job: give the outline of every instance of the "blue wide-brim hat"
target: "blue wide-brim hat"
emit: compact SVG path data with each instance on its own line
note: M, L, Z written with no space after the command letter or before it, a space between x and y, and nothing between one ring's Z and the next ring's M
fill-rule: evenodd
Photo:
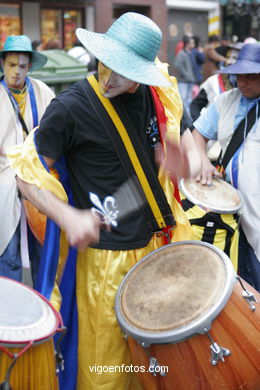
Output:
M220 70L219 73L224 74L256 74L260 73L260 43L250 43L242 46L238 56L235 63Z
M3 54L9 52L26 52L31 54L31 66L30 70L37 70L41 68L45 65L47 61L47 57L40 53L36 51L32 50L32 47L30 39L25 35L20 35L18 36L8 36L6 40L4 45L3 50L0 51L0 58L3 57ZM1 72L3 70L0 63L0 68Z
M171 86L171 84L154 62L160 49L162 38L162 34L159 28L150 18L138 13L129 12L124 14L114 22L105 34L97 33L80 28L76 30L77 37L86 48L101 62L111 70L128 79L140 83L155 86Z

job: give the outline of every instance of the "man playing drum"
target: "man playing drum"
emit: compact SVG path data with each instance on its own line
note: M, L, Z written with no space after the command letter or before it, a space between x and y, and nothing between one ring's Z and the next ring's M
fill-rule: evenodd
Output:
M18 176L19 188L24 195L61 227L60 256L48 246L50 274L43 273L40 290L59 309L61 297L58 291L62 292L62 309L75 315L68 320L66 313L62 312L65 324L68 328L68 338L64 340L69 352L65 356L65 374L60 383L62 390L139 389L129 369L123 370L121 366L130 366L131 362L127 346L116 320L114 309L115 294L122 279L131 267L146 254L170 241L189 240L191 236L191 227L180 205L174 195L174 187L166 171L156 168L154 154L160 140L165 146L164 137L176 144L176 163L175 172L177 176L197 175L201 168L200 159L190 132L182 119L181 141L179 145L180 125L183 110L175 78L170 77L162 64L155 62L162 39L161 31L153 21L142 15L134 13L126 13L117 20L104 35L81 29L77 29L77 36L86 48L99 60L98 73L79 82L53 100L42 121L39 130L28 139L22 150L17 148L10 151L9 156ZM147 200L146 208L133 213L123 220L119 220L117 206L113 195L129 177L137 175ZM68 169L74 207L67 204L67 196L60 182L47 172L64 155ZM78 255L71 249L65 268L66 247L63 239L65 235L70 245L79 249ZM58 244L59 238L49 225L46 234L51 231L51 240ZM103 219L110 225L110 231L100 229ZM53 285L57 267L56 281L59 285L59 289ZM100 376L100 366L105 368ZM70 291L75 284L76 291ZM73 300L73 293L78 302Z
M260 197L259 193L260 177L260 123L259 119L260 107L260 43L252 43L243 46L235 63L222 69L220 73L236 75L238 88L228 91L217 97L207 110L194 124L193 136L202 157L202 170L200 176L201 184L210 185L213 176L221 176L220 172L210 163L206 153L206 145L209 140L219 140L222 150L222 172L225 167L225 179L241 192L244 204L241 218L239 252L239 274L259 291L260 287L260 242L259 238L260 230L260 214L259 207Z

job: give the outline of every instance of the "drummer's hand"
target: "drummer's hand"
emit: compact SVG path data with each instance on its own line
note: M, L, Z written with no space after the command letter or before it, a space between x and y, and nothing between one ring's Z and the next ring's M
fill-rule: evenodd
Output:
M96 244L99 240L100 232L100 228L103 227L102 221L98 216L93 214L90 210L82 210L70 207L61 219L61 227L65 230L69 244L74 247L81 251L87 248L91 244Z
M204 185L210 185L212 182L212 177L215 177L222 178L222 175L213 164L211 164L210 160L207 158L203 159L202 160L202 169L200 174L196 177L196 181L199 182L199 181Z
M188 157L184 154L180 146L169 141L164 141L167 149L167 154L166 158L161 144L159 144L155 152L156 163L169 173L170 177L190 177L190 169Z

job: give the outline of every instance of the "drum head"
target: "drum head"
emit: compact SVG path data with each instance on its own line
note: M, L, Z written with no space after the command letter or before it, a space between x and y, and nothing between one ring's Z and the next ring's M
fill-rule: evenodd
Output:
M207 211L215 212L221 214L235 214L241 209L242 205L242 200L240 195L238 191L233 186L226 182L222 180L215 178L212 179L212 183L210 186L204 185L203 186L200 182L196 182L195 179L190 178L186 179L181 179L179 185L181 191L186 198L196 205L200 206L202 208Z
M16 281L6 278L0 277L0 343L9 345L12 344L26 344L27 342L32 340L38 342L45 340L55 333L59 325L57 314L50 304L38 293L30 288Z
M202 333L205 327L209 328L212 321L224 306L232 291L235 272L228 257L221 251L209 244L190 241L167 245L151 253L133 267L122 283L117 294L116 309L118 320L125 332L142 342L148 343L161 342L172 342L186 337L196 333Z

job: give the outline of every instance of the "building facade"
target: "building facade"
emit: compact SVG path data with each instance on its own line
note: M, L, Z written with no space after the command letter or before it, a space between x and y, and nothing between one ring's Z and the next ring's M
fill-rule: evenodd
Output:
M0 48L2 48L7 35L27 34L32 40L40 39L45 43L50 41L59 42L61 48L66 50L72 47L76 39L74 30L78 27L83 27L93 31L105 32L112 22L122 14L128 11L140 12L150 17L160 26L164 37L160 55L161 59L173 63L174 51L177 42L187 33L191 33L201 37L202 45L206 42L208 35L225 33L231 36L236 34L241 41L245 36L253 36L259 40L260 0L127 0L75 0L71 1L67 0L29 0L25 1L13 0L0 0Z

